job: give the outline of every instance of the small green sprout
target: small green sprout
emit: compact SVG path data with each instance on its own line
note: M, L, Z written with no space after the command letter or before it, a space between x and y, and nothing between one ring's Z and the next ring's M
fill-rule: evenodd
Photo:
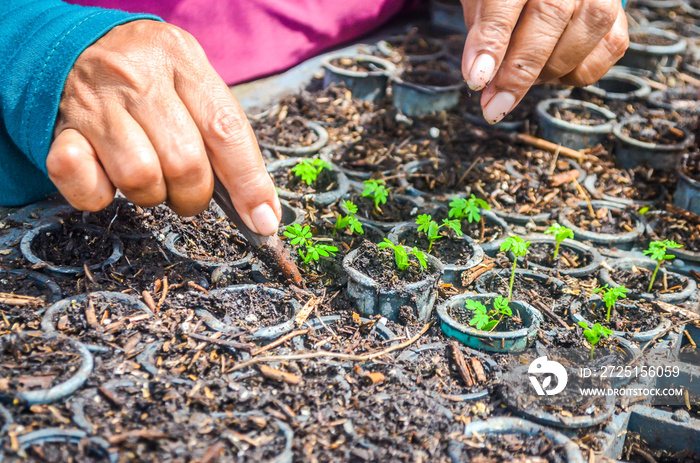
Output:
M427 214L422 214L417 217L415 222L418 226L418 231L426 234L429 240L429 244L428 253L430 253L433 245L436 240L443 237L440 233L440 229L444 227L452 229L459 238L463 235L461 228L461 222L456 219L443 219L443 224L438 226L438 223L432 220L432 216Z
M409 256L412 255L418 260L421 270L427 269L427 261L424 253L415 247L409 251L401 244L396 245L387 238L384 238L384 241L378 244L379 249L391 248L394 252L395 261L398 268L402 271L408 268L410 264Z
M469 223L479 222L482 218L481 213L481 209L490 210L490 206L483 200L478 198L472 193L469 199L461 198L455 198L450 203L449 217L452 217L459 220L466 218Z
M377 211L381 212L380 205L385 204L387 202L390 189L385 186L385 180L367 180L363 182L365 187L361 195L362 197L366 197L373 200Z
M302 259L306 268L311 261L317 261L322 257L334 256L338 250L337 247L318 243L313 240L312 234L308 225L302 227L301 225L295 223L287 226L285 229L284 234L286 237L291 239L290 244L296 247L300 256Z
M512 316L512 311L507 300L500 295L494 300L493 309L489 311L481 302L471 300L467 300L465 304L466 308L474 312L474 315L468 324L475 326L478 330L487 331L493 331L500 322L507 316Z
M609 335L613 334L613 331L603 326L596 322L590 329L585 321L580 321L579 324L584 330L583 333L586 339L591 345L590 357L593 359L594 351L596 345L600 340L603 337L607 338Z
M525 241L518 236L513 235L504 240L500 247L500 252L506 252L511 251L515 256L513 264L509 287L508 302L512 301L512 297L515 273L517 265L517 258L525 256L531 243L530 241Z
M324 169L332 170L332 166L324 160L317 158L312 159L306 158L295 165L291 170L294 174L302 180L305 184L309 185L313 184Z
M351 233L356 233L360 235L364 234L362 223L355 216L359 208L353 202L344 200L341 203L348 212L348 214L344 217L340 214L339 214L335 224L333 234L335 234L337 230L345 229L349 229Z
M647 292L651 293L656 276L658 271L665 260L669 260L675 258L675 256L666 254L666 250L670 248L682 248L683 246L671 240L665 240L661 241L652 241L649 245L648 249L642 252L658 262L651 277Z
M627 297L628 289L624 286L610 287L606 284L604 287L597 288L592 291L594 293L601 293L607 309L607 314L606 321L609 322L611 315L611 311L617 302L618 299Z
M574 239L574 234L572 230L557 223L553 223L545 232L545 234L550 234L554 236L556 240L556 245L552 260L556 260L558 255L561 243L567 238Z

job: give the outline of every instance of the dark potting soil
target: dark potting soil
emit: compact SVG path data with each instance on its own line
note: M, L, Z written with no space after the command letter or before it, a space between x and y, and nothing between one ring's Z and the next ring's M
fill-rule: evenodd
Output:
M530 120L530 118L533 114L540 99L532 94L528 93L521 101L501 122L520 122ZM461 101L460 107L464 107L467 112L482 118L481 99L481 92L471 92L471 94L463 95L465 101Z
M351 201L358 206L358 211L355 216L363 217L376 222L406 222L413 221L419 212L419 208L412 203L400 198L396 198L390 193L386 204L380 204L381 211L377 211L374 201L370 198L363 197L356 194L351 196Z
M656 240L667 239L672 240L683 245L683 250L694 252L700 252L700 219L696 222L691 221L690 218L680 217L669 214L661 214L658 218L653 230L654 235L652 238Z
M662 123L663 119L652 119L648 120L638 120L623 127L623 133L634 139L648 143L653 143L659 145L675 145L684 141L686 137L685 133L681 130L673 126Z
M481 244L489 243L498 239L504 235L504 229L494 223L489 222L483 219L478 222L474 222L470 223L465 219L461 221L462 229L463 233Z
M26 460L23 456L22 461L29 462L83 462L87 463L110 462L109 454L106 448L102 447L88 439L84 439L77 443L71 442L49 442L32 445L25 450L26 454Z
M100 211L87 213L76 211L66 214L65 220L77 225L85 223L96 226L108 232L112 232L121 237L132 235L149 235L152 230L146 225L152 215L149 209L145 209L130 203L126 200L122 198L117 198L106 208Z
M32 298L27 305L6 304L0 298L0 312L12 312L22 307L26 307L35 310L40 307L45 306L52 296L48 290L43 288L34 280L25 275L9 274L0 273L0 292L3 296L11 299L13 295L22 296L27 296Z
M77 228L71 224L61 223L58 229L39 233L31 244L31 250L41 259L51 264L70 267L83 267L83 265L91 266L105 261L112 253L112 244L109 235L100 230Z
M513 317L504 317L492 332L499 332L514 331L522 328L525 326L515 307L511 307L513 313ZM474 326L469 324L474 316L474 312L466 308L466 304L465 306L456 306L448 309L448 314L461 324L468 326ZM491 310L493 306L486 306L487 310Z
M82 360L77 350L70 344L63 340L39 338L26 335L21 337L11 335L0 339L0 397L4 391L26 391L51 388L69 379L81 366ZM3 383L3 379L8 382Z
M649 181L633 170L616 170L614 171L607 171L600 174L597 179L596 184L597 189L603 193L613 197L622 198L633 200L648 201L658 199L661 194L661 188L658 183Z
M318 141L319 138L317 133L307 127L302 119L295 117L284 117L280 119L278 114L277 120L271 121L266 118L260 121L254 121L252 124L257 137L260 142L265 144L283 147L304 147L309 146Z
M402 55L419 56L430 55L438 53L441 51L441 47L438 42L430 41L423 37L417 34L410 34L405 37L400 39L393 39L388 41L389 43L395 51Z
M440 72L431 72L427 70L414 70L405 72L400 76L405 82L424 86L439 87L446 87L453 86L460 83L460 79L452 75Z
M248 244L242 234L225 219L217 217L210 209L193 218L179 218L175 220L173 228L182 236L174 243L178 250L192 259L207 262L231 262L242 259L249 251Z
M649 270L645 268L638 267L636 272L618 269L611 275L614 281L619 284L625 286L628 290L640 293L647 291L653 270ZM664 285L663 273L660 269L656 276L652 290L655 295L679 292L683 290L687 283L679 276L675 274L667 274L666 285Z
M339 148L333 152L333 162L343 168L348 170L366 173L375 173L388 172L394 170L401 164L401 160L393 150L389 150L390 146L385 145L381 141L378 145L374 139L368 139L359 144Z
M561 306L560 301L564 295L556 285L548 280L543 281L516 274L513 289L513 300L520 300L532 305L536 308L541 305L544 305L560 316L566 316L562 313L567 309ZM510 272L493 273L485 282L485 287L488 292L507 296L509 290L510 276ZM545 321L549 320L545 317Z
M354 59L350 58L338 58L330 61L331 65L347 71L358 72L368 72L383 71L384 69L372 63L364 61L358 61Z
M379 249L375 244L365 241L360 247L356 259L353 264L354 268L373 279L383 288L401 288L407 284L414 283L433 276L434 270L428 262L428 269L423 269L413 255L409 257L409 267L402 271L397 268L395 260L394 253L391 249Z
M483 463L516 462L534 461L552 463L562 463L567 460L562 446L557 444L542 434L535 435L517 434L487 434L472 438L472 445L464 446L462 451L469 456L464 461L469 461Z
M599 323L617 331L623 331L632 333L651 330L657 328L661 320L661 316L650 303L640 301L622 300L617 303L615 307L611 312L610 322L607 321L607 308L602 301L598 301L598 304L587 305L585 311L582 315L592 323Z
M272 177L274 182L277 187L296 193L304 195L309 194L323 193L334 189L338 187L337 180L337 173L331 170L325 169L320 173L316 180L310 186L304 182L289 169L279 169L273 173Z
M422 192L428 192L437 195L464 192L467 184L464 180L460 181L469 166L448 162L436 163L430 162L422 165L415 172L406 174L406 179L412 187Z
M473 250L465 240L455 236L453 231L450 230L446 235L436 240L433 244L432 248L429 253L441 260L444 264L459 265L465 265L473 255ZM430 245L429 240L424 232L417 232L415 228L411 228L402 236L401 243L409 247L415 247L427 253Z
M555 105L551 105L549 109L549 114L563 121L578 125L587 126L591 126L605 124L609 120L598 112L585 107L578 106L564 107L559 107Z
M700 151L695 151L687 157L684 161L682 168L683 172L689 177L696 180L696 181L700 181Z
M645 441L641 437L637 432L627 432L622 453L622 458L626 461L632 463L647 463L651 462L666 463L696 463L700 460L700 456L689 449L674 453L667 450L656 449L652 447Z
M488 194L488 200L493 210L505 213L513 213L521 215L532 216L547 213L552 213L556 208L561 207L575 194L575 187L571 184L554 187L530 178L519 179L512 178L502 183L496 183L488 184L484 191Z
M651 34L640 32L636 33L631 33L629 36L630 43L640 44L640 45L663 46L669 46L675 44L677 41L660 35L655 34Z
M335 352L345 352L364 353L388 347L392 342L379 335L379 331L376 329L379 318L372 319L366 322L361 321L358 316L350 311L340 312L341 320L334 322L325 322L317 326L304 337L303 344L306 349L315 350L323 350Z
M552 261L553 254L556 247L556 243L541 242L531 243L526 257L526 261L532 263L542 266L558 270L569 270L584 267L592 262L592 255L589 253L580 254L571 249L566 248L562 243L559 249L559 253L556 260Z
M572 223L582 229L597 233L616 235L633 231L636 223L635 216L631 210L627 209L620 210L616 209L609 209L603 206L601 207L593 206L596 217L592 218L589 210L587 206L581 206L568 212L567 217Z

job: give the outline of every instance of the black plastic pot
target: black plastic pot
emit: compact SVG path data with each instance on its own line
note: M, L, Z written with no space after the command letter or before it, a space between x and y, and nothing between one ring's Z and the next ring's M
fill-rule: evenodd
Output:
M472 326L460 323L449 314L451 308L465 306L467 300L472 300L480 302L488 307L492 305L494 300L498 295L494 293L480 294L462 294L451 297L438 307L437 314L441 322L441 328L445 335L458 340L469 347L490 352L511 353L521 352L533 345L537 336L538 328L543 319L541 313L527 303L520 301L511 301L510 305L514 315L519 313L525 327L514 331L496 331L492 332L479 330Z
M461 4L442 0L431 0L430 5L430 12L431 24L435 29L464 34L467 34L467 29Z
M682 54L687 49L687 42L676 34L670 31L648 27L641 27L629 31L630 36L641 33L651 36L656 36L675 41L670 45L647 45L636 43L631 41L627 50L624 55L618 62L619 65L648 70L656 70L660 68L668 68L675 67L673 62L675 57Z
M599 198L602 200L627 206L635 205L642 206L651 206L665 198L666 190L661 184L652 184L657 190L657 195L653 198L649 200L634 200L623 197L611 196L599 190L597 186L597 174L591 174L584 180L583 185L594 198Z
M290 332L294 329L294 318L278 325L261 328L250 334L249 338L257 342L266 343L270 342ZM284 291L260 285L245 284L232 286L212 291L210 294L215 297L222 294L255 291L261 291L269 294L275 297L281 298L287 295ZM206 309L198 308L195 312L211 330L232 334L239 333L243 329L224 323ZM294 313L298 312L301 307L298 301L294 299L289 299L289 303L294 310Z
M420 39L424 40L437 50L436 52L428 54L416 55L405 55L404 58L410 63L414 64L431 61L438 60L444 55L444 50L442 46L442 42L438 39L434 39L429 37L423 37ZM411 38L406 35L401 35L382 40L377 43L377 50L387 58L392 58L396 53L395 48L401 46L408 37L409 41Z
M288 202L284 200L280 199L280 202L282 210L282 219L280 225L280 229L288 225L296 223L302 225L306 217L305 211L299 208L294 207Z
M665 250L666 254L675 256L675 258L694 265L700 265L700 252L696 252L683 248L676 249L672 248ZM653 240L660 240L664 238L657 233L656 232L656 226L658 225L661 215L672 215L668 212L664 211L651 211L646 214L655 218L647 223L646 231L649 238Z
M497 129L504 132L520 132L524 130L527 124L527 120L513 120L501 121L495 124L491 124L484 119L482 113L476 114L464 111L461 115L469 122L485 129Z
M686 154L682 159L679 167L676 171L678 178L677 186L674 195L674 204L690 212L700 215L700 181L689 177L684 171L683 167L688 161L690 154Z
M678 277L686 283L686 287L681 291L674 293L669 293L656 295L651 293L634 291L630 289L627 296L631 299L642 299L652 301L656 300L671 303L682 303L697 292L697 284L694 279L677 273L668 271L665 267L661 267L656 277L658 279L663 278L664 273ZM640 268L644 268L653 271L657 263L650 259L642 259L624 258L609 262L609 266L616 271L617 269L631 271L633 267ZM620 286L614 279L614 275L606 268L601 268L599 276L602 283L607 284L611 287L616 287Z
M662 317L658 326L651 330L636 332L629 332L612 330L614 336L631 340L631 341L644 343L653 340L666 331L671 326L671 321ZM577 324L583 321L590 327L594 324L586 318L586 314L582 312L583 304L580 299L575 299L572 303L569 309L569 314L573 321ZM622 301L616 304L616 307L624 311L625 307L630 307L635 305L633 301ZM594 303L600 306L604 305L602 299L596 298L587 300L588 307Z
M584 463L585 461L577 445L571 440L563 434L550 428L533 423L519 418L501 417L493 417L486 420L473 421L465 426L464 434L469 438L474 436L519 434L523 435L536 436L540 435L549 439L561 449L559 454L564 462L571 463Z
M2 418L2 424L3 424L0 428L0 435L5 435L10 426L15 422L10 412L0 403L0 415ZM1 458L1 453L0 456Z
M625 133L625 128L630 125L644 120L637 116L633 116L622 120L612 129L617 141L615 153L618 161L623 168L630 169L646 164L657 170L672 170L677 167L684 153L694 140L693 136L687 129L672 122L664 120L655 120L655 124L670 126L681 130L685 135L684 141L671 145L660 145L635 139Z
M464 242L464 249L468 249L471 256L469 260L463 265L457 265L443 260L444 271L442 277L443 282L452 284L456 286L462 286L462 274L482 262L484 257L484 252L480 245L476 243L473 239L465 234L461 238ZM418 225L413 222L407 222L398 225L389 232L387 238L393 242L403 244L409 247L413 246L405 242L410 233L417 234ZM439 245L439 241L435 242Z
M569 159L561 159L561 161L566 163L571 170L576 170L580 173L576 179L582 185L587 177L587 172L576 161ZM522 179L526 179L526 176L519 172L515 166L516 160L512 159L509 159L504 162L505 169L508 174L514 178ZM530 178L530 184L534 186L536 185L540 185L540 181Z
M619 69L613 68L595 84L583 88L583 90L593 95L608 101L623 101L640 100L647 97L651 92L651 88L642 78L623 71Z
M57 283L50 278L39 273L22 269L8 270L0 269L0 279L13 279L19 277L25 277L35 282L38 287L45 291L48 296L46 302L48 305L58 301L62 298L62 292ZM39 314L47 310L44 308L36 311Z
M698 94L696 89L690 90L683 90L669 89L665 91L655 91L651 92L648 98L649 105L658 108L670 111L675 111L683 115L691 116L700 112L700 102L698 99Z
M691 2L690 0L683 0L680 2L680 6L683 10L685 12L692 17L696 19L700 19L700 9L696 8Z
M550 267L533 263L528 260L527 267L549 272L555 272L562 275L579 278L587 277L595 273L602 263L602 257L598 250L593 247L575 240L565 239L560 246L560 250L565 249L582 257L587 254L591 255L591 262L586 266L577 268L562 270L556 270ZM536 237L527 237L531 244L544 243L548 243L552 245L556 245L556 239L553 237L538 236ZM521 269L524 266L523 257L518 257L518 264ZM515 256L511 253L508 257L512 259Z
M154 314L148 306L136 297L131 295L118 292L102 291L97 292L82 294L59 301L49 307L46 311L41 322L41 330L48 333L60 333L56 326L63 312L68 309L75 303L81 303L87 298L91 296L99 296L111 301L115 304L127 306L131 308L136 312L141 312L153 316ZM90 351L97 352L102 352L111 350L111 348L96 345L84 344Z
M70 406L72 414L72 419L75 424L89 434L95 434L96 428L85 415L85 403L95 399L98 395L100 391L96 388L90 388L82 391L75 399L70 402ZM115 393L115 389L122 387L131 387L137 384L135 379L115 379L105 383L100 387L106 390Z
M428 268L425 272L425 279L406 285L400 289L389 289L383 288L373 279L354 268L354 261L358 256L359 248L349 252L343 260L343 268L348 276L347 295L355 302L358 313L363 316L370 318L379 314L393 321L398 321L400 310L406 306L411 308L420 322L426 322L430 319L437 296L437 287L443 271L443 264L433 256L426 254Z
M371 102L380 100L384 98L386 94L386 88L389 76L396 72L396 68L394 64L387 60L368 55L356 54L338 54L325 57L322 60L322 64L325 70L323 81L324 88L329 86L332 83L344 83L346 87L350 90L354 98ZM334 59L348 58L359 62L366 63L370 66L377 69L369 72L356 72L343 69L332 64Z
M550 99L539 102L536 112L539 119L543 138L557 144L577 150L589 148L604 142L613 129L613 123L616 117L613 112L589 102L569 99ZM604 123L593 125L583 125L565 121L552 115L550 111L553 107L565 109L570 108L577 108L584 109L603 117L608 121Z
M631 249L636 242L640 241L645 229L645 225L641 217L636 217L637 220L633 231L616 234L598 233L585 230L573 224L567 217L568 213L573 208L567 207L562 209L559 215L559 223L566 227L571 229L574 233L574 239L581 241L588 241L599 248L603 249L610 248L615 248L626 251ZM591 204L594 208L605 207L611 210L621 210L625 208L623 205L606 201L591 201ZM576 208L587 208L587 204L585 201L576 204ZM605 252L600 252L605 255Z
M339 315L332 315L307 320L303 325L303 327L307 327L313 330L322 330L326 327L332 326L342 321L342 317ZM384 324L385 319L381 319L373 325L370 333L375 332L379 338L389 342L389 344L393 344L392 341L396 339L397 335ZM304 350L304 343L305 335L295 337L292 341L296 350ZM361 317L360 320L362 323L366 323L370 321L370 319Z
M238 420L247 417L253 416L258 417L265 422L271 421L277 427L279 434L283 436L285 440L285 445L279 454L266 461L270 463L292 463L294 460L293 446L295 433L291 427L283 421L276 419L272 419L260 411L254 411L250 412L234 412L224 413L218 412L209 414L215 420L229 419L234 418ZM236 461L245 461L251 458L245 458L246 455L241 455L241 459L236 459Z
M260 147L283 155L295 157L301 157L312 156L324 147L328 143L329 135L326 129L318 123L306 121L305 126L310 130L316 133L318 137L318 140L312 144L307 146L289 147L275 145L264 143L260 143Z
M110 443L99 437L88 436L85 431L77 429L49 428L43 428L17 437L17 442L20 448L25 449L34 445L46 443L65 443L69 442L77 444L82 442L84 439L88 439L91 445L91 449L99 452L99 459L105 461L116 463L120 456L116 453L110 453Z
M21 240L20 247L23 257L31 263L42 267L51 272L62 275L76 275L84 273L84 267L69 267L57 265L43 260L38 257L31 248L33 242L39 234L52 232L60 229L60 224L56 223L48 223L33 229L26 233ZM112 247L112 254L105 261L89 266L89 270L95 271L118 262L122 256L122 244L118 237L110 232L109 237ZM104 231L96 227L83 225L72 225L76 229L104 233Z
M406 116L419 116L451 109L457 106L459 102L460 89L463 84L461 76L431 71L415 71L410 75L405 73L400 76L392 77L392 98L394 106ZM433 78L453 82L449 85L443 86L425 85L411 82L411 76L418 74L429 75Z
M306 195L290 191L278 186L277 190L279 197L289 200L301 200L303 199L312 201L318 206L326 206L335 202L347 194L349 187L349 183L348 179L344 173L336 168L338 167L333 165L333 169L329 174L335 176L336 187L331 190ZM271 174L279 170L288 171L302 161L298 158L290 158L275 161L267 165L267 171Z
M498 217L510 224L517 225L521 225L525 226L531 222L538 225L545 225L553 216L556 212L546 212L530 215L501 211L493 208L491 212L492 212Z
M169 252L183 260L192 262L199 268L205 270L213 270L221 266L226 266L240 268L247 266L250 262L252 258L252 253L247 251L242 258L234 261L205 261L192 258L178 248L178 244L182 238L180 234L172 232L166 236L165 245Z
M432 207L430 210L426 210L426 205L422 199L403 195L393 195L393 200L405 204L405 207L429 214L436 208ZM363 225L366 224L370 225L384 231L389 231L403 222L382 222L358 214L356 217ZM340 204L340 208L344 215L348 213L345 203L341 202ZM418 214L416 211L416 218Z
M57 333L41 333L37 336L32 335L33 340L38 337L48 340L62 340L72 345L80 355L82 359L81 365L74 375L67 380L48 389L35 390L29 391L18 391L13 398L29 406L41 404L46 404L58 401L70 396L76 391L85 383L92 372L93 368L93 358L87 347L75 340L61 335ZM0 336L0 342L8 342L8 337L13 335Z

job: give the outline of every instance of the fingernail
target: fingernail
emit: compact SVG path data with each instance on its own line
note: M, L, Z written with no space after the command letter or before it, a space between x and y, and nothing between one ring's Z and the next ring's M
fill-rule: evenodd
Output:
M511 110L515 102L515 96L506 92L499 92L489 102L483 111L484 119L489 123L494 124L502 120Z
M277 232L279 224L277 217L272 208L266 202L254 208L251 214L251 220L256 232L259 234L267 236L271 235Z
M493 75L495 68L495 60L489 53L483 53L476 58L472 66L467 83L471 90L479 91L483 89L490 81Z

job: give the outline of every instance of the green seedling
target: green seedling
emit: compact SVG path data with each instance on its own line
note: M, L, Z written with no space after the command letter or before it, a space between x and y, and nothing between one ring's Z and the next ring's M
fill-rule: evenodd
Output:
M649 245L648 249L642 252L658 262L651 277L647 292L651 293L656 276L658 271L665 260L669 260L675 258L675 256L666 254L666 250L670 248L682 248L683 246L671 240L665 240L661 241L652 241Z
M572 230L557 223L553 223L545 232L545 234L550 234L554 236L556 240L556 245L554 253L552 259L553 261L557 259L561 243L567 238L574 239L574 234Z
M598 323L595 323L590 329L585 321L580 321L579 324L584 330L583 333L586 339L591 345L590 357L593 359L594 351L596 344L600 341L602 337L606 338L614 332Z
M377 211L381 212L380 205L385 204L387 202L390 189L385 186L385 180L367 180L363 182L365 187L360 196L369 198L373 200Z
M482 218L481 213L481 209L490 210L490 206L483 200L478 198L472 193L469 199L461 198L455 198L450 203L449 217L461 220L466 218L469 223L479 222Z
M378 244L379 249L391 248L394 252L395 261L399 270L403 271L410 266L409 256L412 255L419 261L421 271L427 268L427 261L424 253L415 247L409 251L402 245L396 245L387 238L384 238L384 241Z
M300 177L301 181L308 185L313 184L324 169L332 170L332 166L328 163L318 158L311 159L305 158L295 165L291 170L297 177Z
M430 253L433 245L436 240L443 237L440 233L440 229L445 227L453 230L459 238L463 235L461 228L461 222L456 219L443 219L442 225L438 225L438 223L432 220L432 216L427 214L420 214L417 218L415 223L418 225L418 232L424 232L427 236L429 240L429 244L428 253Z
M334 246L322 244L314 241L309 225L303 226L295 223L287 226L284 231L284 235L291 240L290 244L296 248L304 263L305 270L311 261L317 261L322 257L334 256L338 249Z
M524 257L527 253L527 251L531 243L530 241L525 241L518 236L513 235L505 239L500 248L501 253L511 251L515 256L513 264L509 287L508 302L512 300L515 273L517 266L517 257Z
M355 233L360 235L364 234L362 223L355 216L359 208L352 201L345 201L340 202L349 213L344 217L340 214L339 214L334 227L333 236L337 230L345 229L349 229L351 233Z
M466 309L475 312L469 323L474 326L478 329L484 331L493 331L500 322L507 316L512 316L512 311L509 305L509 301L499 295L494 301L493 305L493 309L489 311L481 302L471 300L467 300L465 304Z
M592 293L601 293L602 297L607 309L607 314L606 321L610 322L611 312L613 308L616 304L618 299L627 297L628 289L624 286L610 287L606 284L605 286L598 288L594 289Z

